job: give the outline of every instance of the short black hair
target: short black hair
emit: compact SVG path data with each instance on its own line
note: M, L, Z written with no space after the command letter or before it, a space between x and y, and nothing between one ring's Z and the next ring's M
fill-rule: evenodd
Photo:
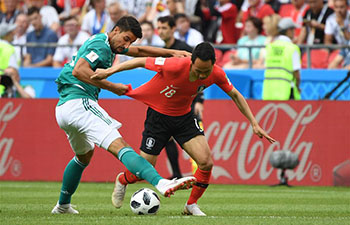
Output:
M29 16L35 13L41 14L40 13L40 9L36 7L32 7L28 9L27 15Z
M175 27L175 21L173 17L171 16L162 16L164 17L159 17L158 20L158 22L165 23L167 23L170 27L171 28Z
M142 32L140 24L135 17L131 16L124 16L118 20L116 24L113 28L112 30L113 30L117 27L119 27L121 32L131 31L137 38L142 38Z
M214 47L208 42L202 42L196 46L192 53L191 60L193 64L197 58L201 59L202 61L206 61L211 60L213 65L214 64L215 64L216 59Z

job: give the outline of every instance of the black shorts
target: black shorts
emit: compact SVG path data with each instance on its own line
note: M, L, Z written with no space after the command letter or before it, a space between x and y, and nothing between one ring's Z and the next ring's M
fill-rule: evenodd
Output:
M194 115L192 111L182 116L170 116L162 114L148 107L147 116L145 121L144 126L143 136L140 149L144 152L148 154L155 155L159 155L161 151L172 136L181 146L186 142L195 137L199 135L204 135L204 131L198 123L197 119Z

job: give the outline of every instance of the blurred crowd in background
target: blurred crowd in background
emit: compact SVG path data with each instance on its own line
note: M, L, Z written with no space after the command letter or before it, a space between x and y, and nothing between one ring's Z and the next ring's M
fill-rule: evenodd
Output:
M293 41L297 45L337 44L343 46L350 45L350 13L349 0L330 0L326 2L322 0L178 0L0 0L1 39L12 43L15 47L18 65L26 67L45 67L49 66L62 67L65 63L70 61L72 56L79 46L92 35L110 31L118 19L127 14L135 16L142 25L143 38L133 44L167 47L168 36L159 32L158 27L158 19L165 16L170 16L174 18L174 27L169 26L169 30L176 40L180 40L192 47L203 41L209 41L217 46L225 44L226 48L216 48L217 58L217 64L227 69L238 68L264 68L264 48L252 48L250 55L248 48L239 48L239 46L255 45L260 46L265 45L273 41L278 34L277 24L281 17L290 17L297 26ZM350 68L350 49L345 47L336 49L323 48L311 50L312 68ZM58 45L75 45L59 47L33 47L29 45L25 47L26 43L58 43ZM306 68L306 54L302 48L302 65ZM115 62L126 61L129 57L117 57ZM249 56L251 60L249 65Z

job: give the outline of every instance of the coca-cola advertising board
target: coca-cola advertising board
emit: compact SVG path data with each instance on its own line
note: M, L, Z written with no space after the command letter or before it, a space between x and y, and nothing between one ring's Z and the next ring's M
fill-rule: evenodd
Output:
M336 181L341 184L349 185L350 181L350 116L348 112L350 108L350 102L344 101L297 101L277 102L249 100L248 103L261 127L267 131L277 141L271 145L267 140L258 138L253 132L248 121L240 112L231 100L205 100L204 120L205 134L211 148L214 165L211 183L234 184L262 184L267 185L279 183L280 170L273 168L268 161L272 152L278 150L288 150L298 155L299 164L294 170L287 170L289 185L317 185L328 186L333 185ZM55 119L55 106L58 99L0 99L0 180L51 181L61 181L65 166L74 155L64 132L58 126ZM123 123L120 131L126 141L138 152L142 135L143 125L147 107L141 103L133 100L109 100L105 99L98 102L114 118ZM113 155L100 148L96 148L93 159L83 175L82 180L99 182L113 181L117 173L126 168ZM159 157L156 168L162 176L167 177L172 174L164 150ZM181 170L184 175L192 173L188 155L183 150L179 157Z

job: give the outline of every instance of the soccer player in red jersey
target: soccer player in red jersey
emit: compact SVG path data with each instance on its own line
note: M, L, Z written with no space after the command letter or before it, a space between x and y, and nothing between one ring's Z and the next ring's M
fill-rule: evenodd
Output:
M149 106L147 113L141 146L141 151L140 155L147 159L151 164L155 165L159 154L172 135L186 152L194 159L198 166L194 175L197 180L196 184L193 186L191 194L184 208L184 214L199 216L205 216L196 203L208 186L213 165L213 161L211 157L211 151L203 131L198 124L190 107L193 99L197 93L215 83L230 96L239 109L249 121L255 134L261 138L264 137L271 143L276 142L259 125L252 113L244 97L236 90L227 77L225 73L219 66L215 65L215 55L214 48L208 42L204 42L196 46L192 54L192 58L137 58L104 70L97 69L91 79L104 79L114 73L139 67L143 67L150 70L158 72L149 82L133 90L129 90L126 95L143 102ZM139 180L136 176L127 171L119 174L112 197L113 205L121 207L127 184L133 183Z

